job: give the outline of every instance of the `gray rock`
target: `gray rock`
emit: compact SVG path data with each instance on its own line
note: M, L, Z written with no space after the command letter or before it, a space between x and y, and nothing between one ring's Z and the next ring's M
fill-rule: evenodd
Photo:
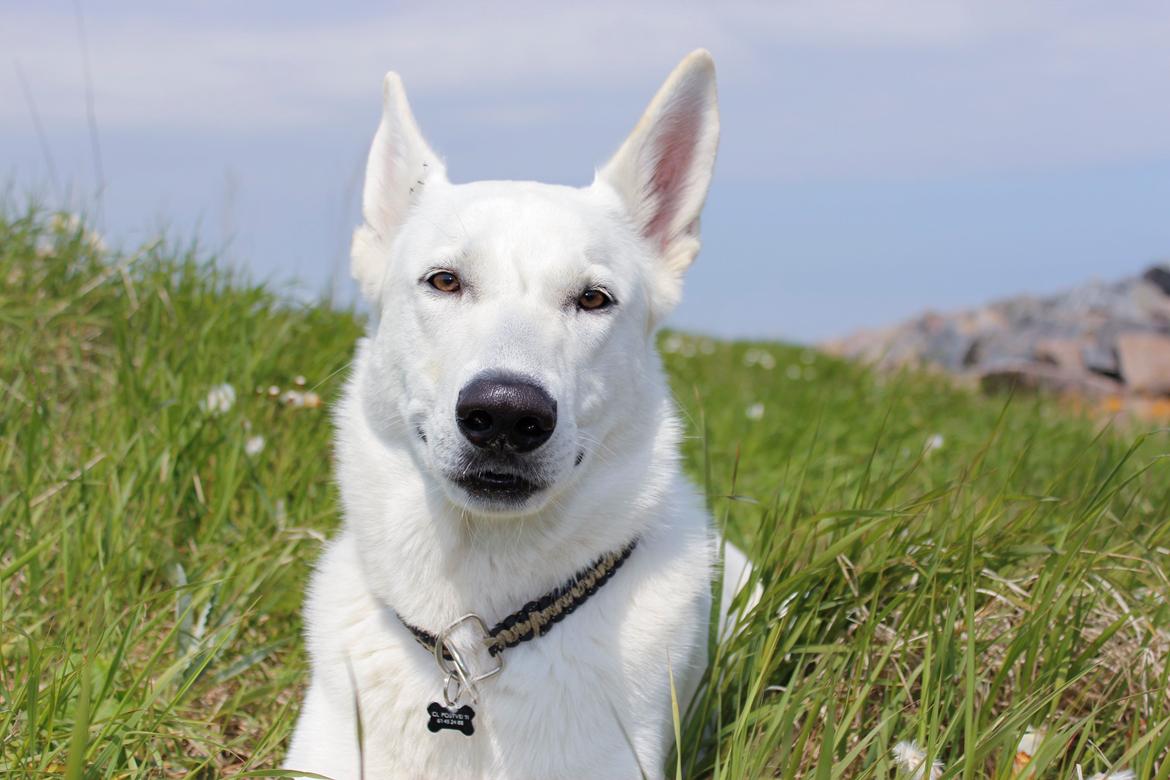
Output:
M1115 348L1111 342L1096 340L1086 344L1082 352L1082 356L1086 369L1092 373L1107 377L1120 378L1120 366Z
M1047 364L1030 362L1021 362L1013 364L1005 364L981 372L979 376L980 387L986 392L1005 392L1014 390L1039 391L1062 393L1071 393L1082 396L1101 397L1119 394L1123 389L1120 383L1106 378Z
M1150 268L1143 276L1111 282L1093 280L1060 294L1042 297L1023 295L1001 300L977 309L949 314L930 313L892 327L857 333L833 343L829 348L836 353L884 366L929 365L987 380L983 384L993 386L1006 382L1049 389L1081 387L1086 394L1118 391L1118 380L1142 376L1142 388L1161 386L1137 367L1125 372L1117 344L1122 333L1170 334L1170 267ZM1130 356L1130 363L1141 358Z
M1120 334L1117 340L1117 350L1121 375L1129 389L1135 392L1151 395L1170 395L1170 336L1161 333L1132 331Z
M1142 275L1142 279L1159 289L1162 294L1170 297L1170 267L1163 266L1154 266L1146 270Z
M1086 343L1083 338L1047 337L1038 340L1034 346L1034 358L1039 362L1054 365L1065 370L1081 373L1086 369L1083 354Z
M961 332L954 322L937 315L930 315L921 320L922 347L920 357L923 362L931 363L952 371L959 371L963 366L963 360L970 347L972 340L970 336Z
M1165 294L1159 286L1148 281L1142 281L1134 286L1132 293L1133 301L1139 312L1138 322L1162 326L1170 325L1170 295Z

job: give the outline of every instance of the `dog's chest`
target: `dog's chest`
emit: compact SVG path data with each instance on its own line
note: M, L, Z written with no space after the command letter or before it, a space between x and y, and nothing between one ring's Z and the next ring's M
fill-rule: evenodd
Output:
M639 776L638 761L659 759L662 725L670 717L666 638L642 635L607 637L598 629L605 616L600 602L539 639L505 652L505 668L498 676L480 683L478 702L465 697L453 708L459 716L438 715L456 728L435 728L435 706L442 702L443 675L429 654L410 642L386 652L381 664L373 658L356 673L371 684L362 683L367 734L404 735L373 748L366 766L428 776L614 777ZM686 642L678 642L675 662L681 670L689 667ZM660 645L657 653L646 645Z
M416 643L386 610L355 614L326 639L336 655L347 658L359 693L363 738L363 762L368 776L423 777L657 777L669 739L671 711L671 673L683 708L705 659L700 656L707 604L703 585L667 587L639 575L637 555L630 565L585 604L543 636L504 651L504 671L479 685L479 701L461 700L436 728L434 704L442 703L444 676L432 654ZM458 711L467 704L475 715Z
M613 777L636 776L637 758L628 736L644 731L638 719L657 721L663 703L649 685L624 683L628 678L619 658L586 658L575 653L561 654L526 648L516 653L517 657L503 675L482 685L478 702L461 705L473 709L474 732L468 735L457 729L432 730L428 706L438 698L441 681L425 674L410 689L431 692L431 696L387 695L383 713L394 713L391 732L400 731L413 748L406 756L399 741L381 757L370 756L370 767L383 763L388 770L428 776Z

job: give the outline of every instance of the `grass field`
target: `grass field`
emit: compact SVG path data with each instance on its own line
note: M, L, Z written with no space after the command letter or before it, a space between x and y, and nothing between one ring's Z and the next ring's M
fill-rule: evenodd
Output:
M1170 475L1160 458L1170 447L1166 433L1100 430L1048 399L978 397L925 375L883 376L785 344L728 343L668 333L661 346L689 425L686 465L729 535L751 549L766 594L743 632L713 653L715 672L680 729L682 750L669 767L671 777L910 777L891 757L896 743L913 739L945 778L1077 777L1126 768L1143 780L1170 777L1170 580ZM176 247L161 245L110 257L81 228L45 214L11 214L0 221L0 770L20 777L213 777L276 767L306 678L298 609L310 563L340 520L330 474L329 411L362 325L351 312L291 304ZM1016 750L1029 726L1038 731L1029 764Z

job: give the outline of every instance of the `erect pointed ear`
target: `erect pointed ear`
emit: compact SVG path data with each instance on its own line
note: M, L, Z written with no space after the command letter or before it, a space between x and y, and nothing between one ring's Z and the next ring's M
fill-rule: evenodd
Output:
M444 165L423 138L409 105L401 79L396 72L388 72L383 83L383 114L372 144L367 164L362 207L364 223L355 233L351 253L351 273L358 282L364 297L373 302L379 294L390 242L421 195L424 187L439 181L446 181Z
M638 229L660 254L668 269L679 277L691 263L699 251L698 220L711 179L718 145L719 123L714 63L708 51L696 50L687 56L674 70L653 99L633 131L614 156L598 173L598 180L606 182L619 194Z

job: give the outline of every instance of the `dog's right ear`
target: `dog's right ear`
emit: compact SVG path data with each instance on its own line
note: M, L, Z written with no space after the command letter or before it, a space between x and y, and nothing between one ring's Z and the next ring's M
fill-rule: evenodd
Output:
M362 207L364 223L355 233L351 253L351 272L367 301L378 302L391 241L427 185L446 180L444 165L423 138L409 105L401 79L396 72L388 72L383 83L383 115L371 147L367 164Z
M698 220L713 173L719 134L719 122L714 65L711 55L704 50L695 50L675 68L648 107L634 130L611 160L598 172L597 179L605 182L617 192L636 228L660 257L667 271L678 281L699 251Z

